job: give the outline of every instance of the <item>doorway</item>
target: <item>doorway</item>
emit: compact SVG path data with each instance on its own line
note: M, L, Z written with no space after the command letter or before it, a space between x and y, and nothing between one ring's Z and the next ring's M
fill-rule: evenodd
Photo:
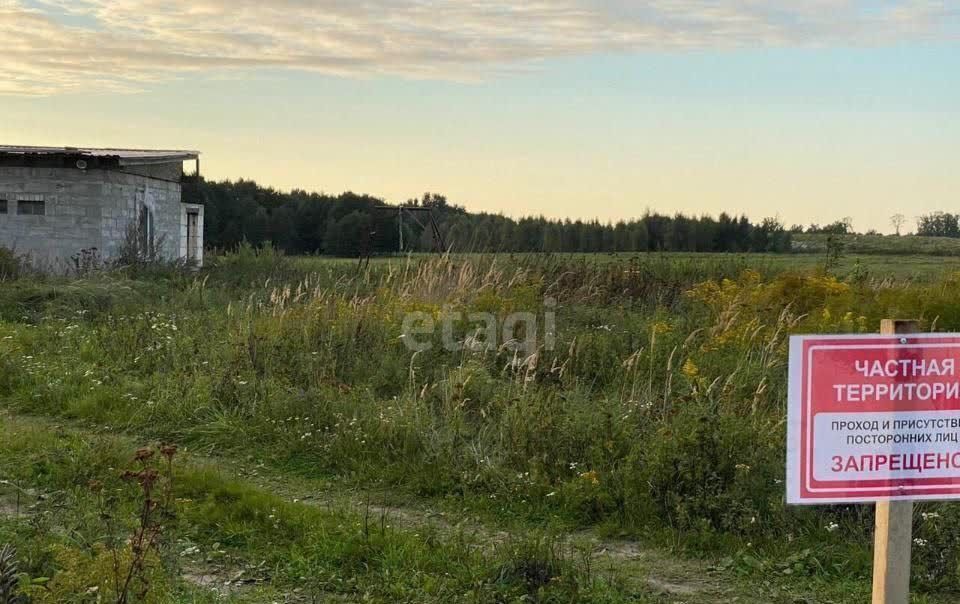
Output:
M198 230L199 224L199 212L188 211L186 215L187 219L187 260L191 263L196 263L199 258L199 234Z

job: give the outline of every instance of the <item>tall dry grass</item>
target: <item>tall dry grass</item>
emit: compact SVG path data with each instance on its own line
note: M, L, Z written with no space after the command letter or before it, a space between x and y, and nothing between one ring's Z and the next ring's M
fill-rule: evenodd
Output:
M867 332L886 316L913 316L940 330L960 328L954 275L929 284L841 280L821 272L757 272L732 259L709 263L670 262L668 257L600 263L558 257L448 256L373 262L360 271L354 263L286 258L272 250L241 249L200 274L156 280L95 280L58 284L24 282L0 294L0 398L23 412L60 416L241 455L256 455L296 473L331 475L356 486L387 485L424 497L454 498L475 510L513 521L609 526L620 532L678 536L683 544L740 554L756 547L787 556L817 543L816 560L802 571L855 575L869 569L869 520L849 506L796 510L783 502L787 335L802 332ZM444 348L438 331L429 350L414 352L403 344L402 324L407 313L486 312L500 318L522 310L542 317L547 297L555 300L557 343L523 356L510 346ZM934 506L938 520L918 527L918 536L937 547L940 563L920 555L924 584L959 584L955 567L941 560L960 560L960 519L948 506ZM467 342L478 327L463 317L452 324L454 339Z

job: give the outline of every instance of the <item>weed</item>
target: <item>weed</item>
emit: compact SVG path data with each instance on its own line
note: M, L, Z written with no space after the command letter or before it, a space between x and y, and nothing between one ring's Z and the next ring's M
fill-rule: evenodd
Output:
M0 604L23 604L25 600L20 592L19 582L20 578L16 556L16 549L9 545L0 546Z
M29 264L25 258L17 255L15 251L5 247L0 246L0 282L16 280L31 274Z
M862 581L873 519L859 506L787 509L783 497L787 342L789 334L868 332L885 316L913 316L940 330L960 329L955 275L882 280L865 271L790 270L768 257L725 256L699 260L656 254L597 259L573 256L451 256L373 261L360 272L353 262L286 257L273 250L242 247L195 275L99 273L71 281L21 279L0 290L0 397L10 410L206 449L296 475L328 477L343 489L387 489L427 498L515 527L602 527L620 534L666 540L685 551L729 557L754 573L806 574L824 581ZM129 475L137 497L104 479L124 456L81 443L37 437L53 452L20 453L0 444L18 463L2 471L68 507L97 507L86 481L103 479L106 510L120 506L132 524L114 516L115 531L83 515L76 520L88 557L52 546L29 558L32 569L73 568L79 576L119 560L120 584L102 586L103 593L173 585L163 577L167 534L241 557L255 550L257 580L280 585L317 570L319 590L410 597L426 583L387 574L423 565L438 583L429 596L506 593L529 597L550 590L568 599L597 582L578 575L579 565L548 548L470 557L460 575L429 546L352 516L320 517L208 476L174 474L159 451ZM556 345L521 359L506 347L464 346L453 352L438 345L413 353L401 341L403 320L410 311L437 317L448 307L467 313L539 312L545 296L556 300ZM960 588L958 512L940 504L924 509L940 517L918 528L918 537L932 545L916 556L916 586L936 591ZM458 322L452 336L466 341L473 329ZM191 501L170 518L170 497ZM50 588L70 583L62 569ZM131 535L136 546L124 550L120 541ZM268 549L256 544L267 537L278 544Z

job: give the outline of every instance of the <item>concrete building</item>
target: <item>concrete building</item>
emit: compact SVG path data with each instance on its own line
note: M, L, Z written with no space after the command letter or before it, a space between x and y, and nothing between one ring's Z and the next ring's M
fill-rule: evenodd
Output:
M199 172L199 152L181 151L0 146L0 245L29 258L34 263L53 270L64 271L83 263L108 261L117 258L121 251L181 260L200 266L203 259L203 205L180 202L184 161L194 160Z

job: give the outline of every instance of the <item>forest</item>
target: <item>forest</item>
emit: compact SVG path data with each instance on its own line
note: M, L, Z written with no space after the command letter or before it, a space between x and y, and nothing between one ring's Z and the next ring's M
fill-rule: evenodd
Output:
M250 180L228 181L209 181L202 179L184 182L183 200L205 204L205 244L216 249L235 249L243 240L257 247L267 242L290 254L319 254L344 257L437 249L429 222L432 215L448 249L458 252L608 252L682 251L691 252L782 252L790 250L791 234L777 218L766 218L757 223L745 217L722 213L716 218L709 216L666 215L646 210L638 212L641 218L613 223L575 220L554 220L541 217L512 218L498 214L470 212L441 195L432 193L391 206L377 197L349 192L333 195L297 190L281 192ZM431 212L404 212L400 218L400 207L430 208Z

